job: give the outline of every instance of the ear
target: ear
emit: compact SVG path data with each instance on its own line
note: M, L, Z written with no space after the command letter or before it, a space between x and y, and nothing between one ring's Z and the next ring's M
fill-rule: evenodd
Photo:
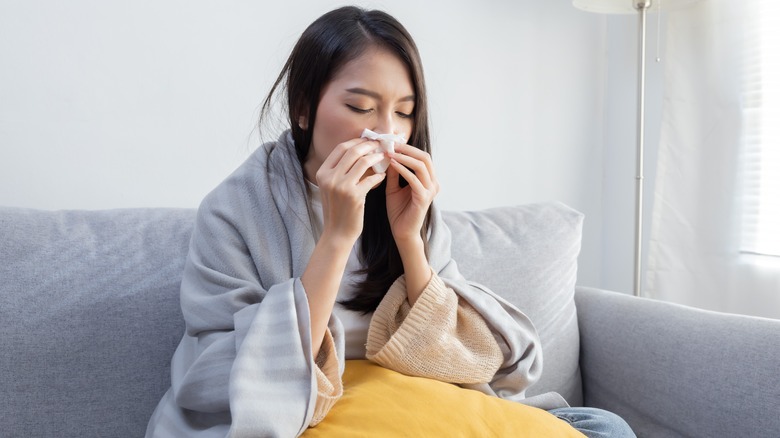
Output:
M298 125L300 128L300 129L304 130L308 129L308 121L306 117L304 116L300 116L298 120Z

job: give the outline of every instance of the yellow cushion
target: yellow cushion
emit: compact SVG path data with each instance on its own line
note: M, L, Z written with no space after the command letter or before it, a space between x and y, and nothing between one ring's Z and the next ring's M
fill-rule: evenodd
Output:
M454 385L430 379L408 376L386 369L366 360L347 360L343 378L344 394L321 423L305 432L304 437L461 437L584 437L581 433L572 428L568 423L543 410L483 394L477 391L464 389Z

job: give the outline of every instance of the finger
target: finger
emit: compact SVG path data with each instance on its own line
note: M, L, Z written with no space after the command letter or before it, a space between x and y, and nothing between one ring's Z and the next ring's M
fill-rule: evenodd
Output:
M357 185L358 189L365 194L366 194L375 186L382 182L382 180L386 177L387 173L377 173L364 178Z
M357 138L339 144L335 147L324 161L322 166L327 169L331 169L335 168L337 164L341 161L345 154L354 147L361 144L368 142L370 140L363 138Z
M433 166L432 159L430 154L416 147L406 144L396 143L394 147L395 152L414 157L415 158L425 163L427 167L432 170Z
M396 153L391 155L391 159L394 159L404 166L412 169L414 173L424 186L428 187L432 187L432 181L430 177L428 168L425 163L413 157L402 154Z
M430 154L422 150L410 145L406 144L400 144L396 146L396 150L402 154L407 155L414 157L418 159L424 163L427 169L431 179L435 185L438 185L438 181L436 175L431 156Z
M357 180L363 177L363 175L367 172L369 168L382 161L385 157L385 155L381 153L370 153L363 156L355 162L353 166L348 172L346 176L348 179L352 179Z
M364 157L372 154L378 147L378 142L369 140L363 143L355 145L348 150L347 150L338 163L334 167L337 173L346 174L353 168L358 161Z
M423 185L414 173L402 164L395 159L391 159L390 164L404 178L412 189L416 192L420 193L424 193L429 190Z

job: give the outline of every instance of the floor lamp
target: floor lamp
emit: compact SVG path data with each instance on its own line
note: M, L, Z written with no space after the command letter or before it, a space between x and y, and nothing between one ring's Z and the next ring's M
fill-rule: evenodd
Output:
M590 12L610 14L638 14L638 38L639 42L638 59L638 98L637 121L636 170L635 195L635 229L634 252L634 287L633 291L635 296L641 296L641 275L642 229L643 185L644 125L645 71L646 25L647 12L654 11L666 10L677 9L699 0L663 0L663 6L661 0L573 0L573 5L578 8Z

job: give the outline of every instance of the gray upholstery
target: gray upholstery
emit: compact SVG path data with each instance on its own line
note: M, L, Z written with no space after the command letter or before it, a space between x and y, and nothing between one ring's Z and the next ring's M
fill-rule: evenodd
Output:
M0 210L0 279L0 347L4 351L0 373L4 385L0 401L0 411L10 419L9 429L13 436L141 436L148 418L169 383L169 360L183 330L178 300L178 288L195 212L191 210L145 209L53 212L8 208ZM502 208L477 213L445 212L445 218L453 233L454 255L466 277L487 285L523 309L537 324L545 354L545 376L533 392L558 391L576 405L581 401L577 327L573 296L583 215L559 203Z
M178 288L195 210L153 209L54 212L0 207L0 435L4 437L107 437L142 436L149 416L169 383L169 361L183 328L178 301ZM470 212L446 212L445 217L453 232L453 253L466 277L485 284L523 309L537 324L545 353L545 374L533 393L556 390L576 405L581 393L576 350L580 344L585 403L616 410L627 418L640 436L770 436L778 434L755 434L756 430L778 431L777 402L780 397L771 365L778 360L778 321L725 316L605 292L581 289L577 293L580 333L572 300L582 215L560 204L539 204Z
M141 437L153 410L169 383L170 357L184 331L178 299L178 290L195 210L119 210L88 212L78 211L49 212L0 208L0 417L0 437Z
M586 404L610 410L623 416L643 437L780 437L780 321L711 312L589 288L578 288L576 296L581 334L581 360Z

